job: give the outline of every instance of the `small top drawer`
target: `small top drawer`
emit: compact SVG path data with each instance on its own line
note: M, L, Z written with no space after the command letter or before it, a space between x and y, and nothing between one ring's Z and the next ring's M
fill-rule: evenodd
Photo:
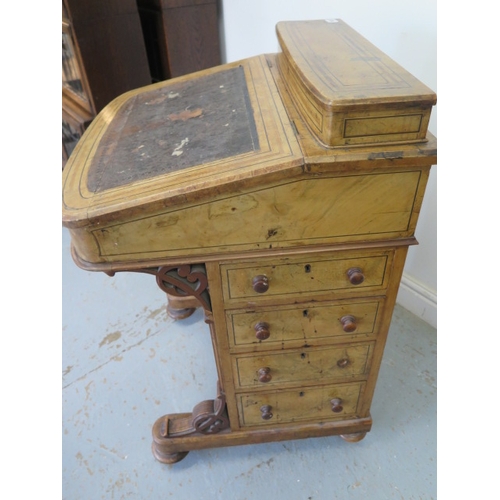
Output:
M259 262L227 264L221 266L223 289L225 301L232 301L244 299L258 300L265 297L292 297L298 295L308 297L312 294L327 294L332 291L342 293L351 294L359 291L378 290L385 288L388 279L387 272L391 252L387 251L373 254L343 253L325 256L312 255L307 259L277 259L273 262L268 260Z

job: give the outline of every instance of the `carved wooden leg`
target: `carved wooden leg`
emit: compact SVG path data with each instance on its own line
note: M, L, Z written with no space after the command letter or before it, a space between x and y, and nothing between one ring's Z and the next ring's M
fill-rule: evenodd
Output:
M176 320L179 320L187 318L192 315L200 304L196 298L191 296L179 297L166 293L168 302L167 307L167 312L168 316Z
M362 440L366 435L368 433L364 432L359 432L357 433L345 434L341 434L340 437L346 441L349 442L358 442Z

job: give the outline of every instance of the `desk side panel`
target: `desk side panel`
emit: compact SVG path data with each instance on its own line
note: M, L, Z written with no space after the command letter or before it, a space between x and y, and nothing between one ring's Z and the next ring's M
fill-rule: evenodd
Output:
M82 229L80 234L74 234L75 249L82 259L89 262L113 262L210 255L231 252L239 252L352 242L357 242L411 237L414 231L427 178L427 170L411 169L406 171L334 176L323 175L307 176L265 188L252 190L206 202L182 207L115 223Z

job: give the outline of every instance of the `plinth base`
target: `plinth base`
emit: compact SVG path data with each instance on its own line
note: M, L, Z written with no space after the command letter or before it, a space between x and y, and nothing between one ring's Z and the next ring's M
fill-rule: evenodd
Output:
M167 435L166 429L180 427L175 423L185 421L193 414L187 413L166 415L158 419L153 426L153 442L152 446L153 454L158 461L168 464L172 464L181 460L192 450L261 443L337 435L350 442L360 441L371 428L372 422L371 417L331 422L323 422L314 424L292 425L274 427L240 430L233 431L228 428L216 433L204 434L195 432L188 435Z

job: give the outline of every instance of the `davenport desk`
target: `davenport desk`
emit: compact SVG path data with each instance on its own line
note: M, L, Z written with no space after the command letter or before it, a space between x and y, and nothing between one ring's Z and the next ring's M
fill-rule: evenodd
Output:
M112 102L98 115L78 144L63 173L63 223L71 233L73 258L82 269L112 273L126 271L149 273L170 299L197 301L203 308L210 329L218 377L214 384L214 399L198 403L191 412L164 415L153 424L153 455L162 462L174 464L194 449L332 435L351 441L360 441L371 428L370 407L408 247L416 243L414 233L430 169L436 162L436 139L426 131L436 97L434 93L340 20L278 23L279 54L257 56L128 92Z

